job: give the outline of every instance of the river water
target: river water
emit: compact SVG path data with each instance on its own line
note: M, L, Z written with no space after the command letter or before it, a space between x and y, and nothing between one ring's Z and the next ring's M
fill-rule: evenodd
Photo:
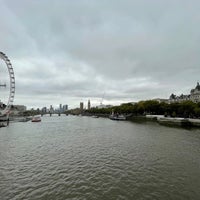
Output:
M34 200L38 199L45 200L63 200L67 199L74 200L141 200L145 199L160 200L200 200L200 130L196 129L188 130L184 129L161 126L155 123L136 123L120 121L113 121L108 119L73 116L59 116L47 117L42 117L42 123L36 123L29 122L23 123L10 123L9 127L0 129L0 200Z

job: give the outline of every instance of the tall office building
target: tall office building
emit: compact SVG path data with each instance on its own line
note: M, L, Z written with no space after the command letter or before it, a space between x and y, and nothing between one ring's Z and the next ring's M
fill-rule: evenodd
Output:
M47 107L43 107L42 109L42 113L47 113Z
M62 112L63 111L62 107L62 104L60 104L59 107L59 112Z
M67 105L63 105L63 110L64 112L68 110L68 105L66 104Z
M49 112L52 113L54 112L54 109L52 105L50 105L50 107Z
M84 106L83 102L80 102L80 110L83 111Z
M88 109L89 111L91 107L90 100L88 100Z

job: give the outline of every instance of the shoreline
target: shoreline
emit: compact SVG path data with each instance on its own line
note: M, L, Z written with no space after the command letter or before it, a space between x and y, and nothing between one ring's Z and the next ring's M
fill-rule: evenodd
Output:
M200 128L200 119L186 118L170 117L166 117L163 115L134 115L130 116L127 116L126 121L138 122L142 122L149 121L156 122L161 125L177 127L190 128ZM95 114L93 115L84 113L82 116L89 116L87 117L97 116L103 118L108 118L109 120L109 114L100 114L102 113ZM27 117L17 117L14 119L15 118L11 118L11 121L16 122L26 122L30 120L27 120ZM0 127L6 127L8 124L8 122L3 120L1 120L0 123Z
M163 115L144 115L146 116L140 115L132 115L127 117L126 121L140 122L151 121L156 122L161 125L170 126L180 127L191 128L193 127L200 128L200 119L185 118L171 117L166 117ZM102 114L98 113L100 114L93 114L99 117L108 118L109 118L109 115L107 114ZM82 115L85 116L91 116L93 115L89 115L85 114L87 115Z
M200 128L200 119L185 118L169 117L165 117L162 115L147 115L143 117L145 118L143 119L146 119L148 121L154 121L160 124L161 125L171 126L186 127L195 127Z

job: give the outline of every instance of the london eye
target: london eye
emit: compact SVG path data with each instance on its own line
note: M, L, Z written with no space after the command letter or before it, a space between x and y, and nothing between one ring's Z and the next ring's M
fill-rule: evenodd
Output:
M12 104L13 106L15 91L15 80L13 68L11 63L8 57L2 52L0 52L0 116L9 116L10 111Z

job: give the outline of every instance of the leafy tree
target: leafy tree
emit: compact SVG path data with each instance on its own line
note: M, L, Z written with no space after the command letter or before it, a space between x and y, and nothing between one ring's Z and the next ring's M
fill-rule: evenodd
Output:
M200 116L200 108L198 107L197 107L194 109L195 117L199 118Z

